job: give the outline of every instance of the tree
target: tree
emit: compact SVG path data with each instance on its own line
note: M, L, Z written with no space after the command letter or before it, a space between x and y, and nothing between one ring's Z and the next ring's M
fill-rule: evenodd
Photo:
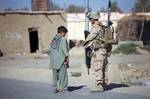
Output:
M81 13L85 12L85 8L82 6L77 6L72 4L71 6L70 4L66 10L66 12L71 13Z
M29 8L28 7L24 7L25 12L26 11L29 11Z
M61 8L56 4L52 2L54 1L50 0L49 0L49 11L58 10L62 10L62 8Z
M107 12L107 9L103 7L100 9L100 12Z
M6 9L3 10L5 11L12 11L14 9L10 8L6 8Z
M133 12L150 12L150 0L136 0L136 1L133 8L132 9Z
M118 7L118 3L119 2L116 1L112 2L111 7L111 11L114 12L122 12L122 10Z
M23 7L25 8L7 8L3 10L5 11L29 11L29 8L27 7Z
M29 8L28 7L24 7L24 8L19 9L22 11L29 11Z
M117 1L115 1L111 3L111 11L114 12L122 12L122 11L118 6L118 5ZM102 12L107 12L108 9L104 7L103 7L99 10Z

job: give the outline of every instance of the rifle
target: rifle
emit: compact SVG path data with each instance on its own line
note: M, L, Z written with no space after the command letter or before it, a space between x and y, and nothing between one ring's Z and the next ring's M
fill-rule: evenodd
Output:
M111 12L111 0L109 0L108 3L108 11L107 9L108 17L108 27L110 27L112 23L110 20Z
M86 47L88 48L85 48L85 55L86 61L85 60L86 63L88 76L90 72L89 73L89 68L91 68L91 57L89 57L87 53L91 52L92 50L91 51L90 47ZM90 33L89 31L88 31L84 31L85 35L85 40L87 37Z

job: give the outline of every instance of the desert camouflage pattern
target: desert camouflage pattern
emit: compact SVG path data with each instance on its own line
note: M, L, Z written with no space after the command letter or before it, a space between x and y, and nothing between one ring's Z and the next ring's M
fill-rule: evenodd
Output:
M90 33L87 38L86 41L87 42L88 42L86 46L88 47L90 46L93 51L91 61L92 77L93 81L92 79L92 86L91 91L104 91L103 87L106 82L107 77L106 75L108 62L107 57L107 51L105 47L104 48L105 43L104 32L105 32L100 22L96 21L92 26Z

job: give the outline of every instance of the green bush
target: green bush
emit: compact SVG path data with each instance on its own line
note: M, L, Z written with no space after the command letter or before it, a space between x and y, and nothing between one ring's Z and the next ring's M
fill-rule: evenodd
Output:
M125 43L127 44L123 44L117 47L113 52L113 54L121 53L124 54L138 54L140 52L137 51L137 47L138 45L131 43Z

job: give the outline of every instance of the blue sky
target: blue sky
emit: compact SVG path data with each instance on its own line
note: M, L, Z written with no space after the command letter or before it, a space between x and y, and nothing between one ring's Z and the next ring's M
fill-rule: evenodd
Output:
M12 8L16 9L14 8L20 8L29 7L27 8L31 9L31 0L0 0L0 9ZM118 6L124 11L126 12L130 12L132 7L133 7L135 0L113 0L111 1L116 1L118 2ZM55 1L53 2L62 7L63 7L64 3L64 1L66 1L66 5L69 6L67 5L73 4L82 6L86 5L84 4L85 2L85 0L52 0ZM90 8L95 9L93 10L98 10L103 7L106 7L107 5L107 1L109 0L89 0L90 4Z

